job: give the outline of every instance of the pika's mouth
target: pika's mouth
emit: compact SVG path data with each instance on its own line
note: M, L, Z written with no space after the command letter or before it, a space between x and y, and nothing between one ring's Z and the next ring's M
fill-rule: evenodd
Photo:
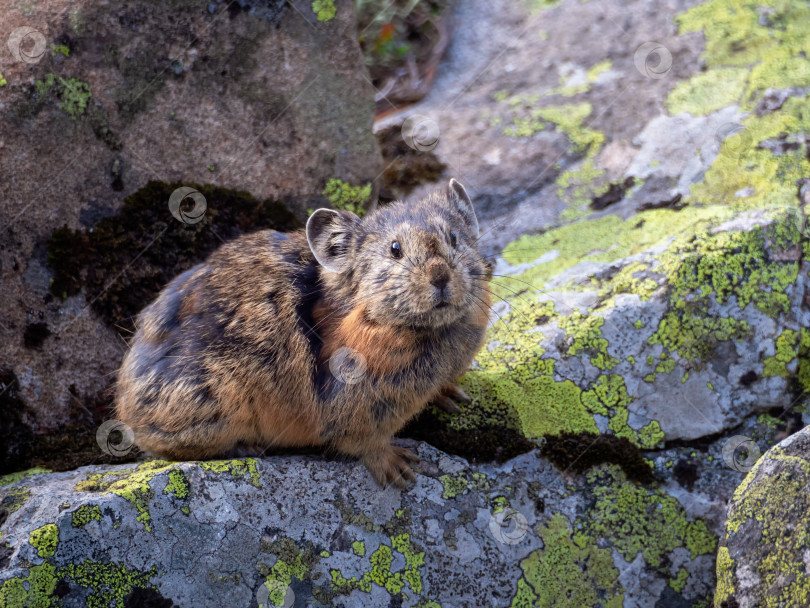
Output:
M442 309L447 307L451 304L450 303L446 301L443 301L441 302L434 307L437 309Z

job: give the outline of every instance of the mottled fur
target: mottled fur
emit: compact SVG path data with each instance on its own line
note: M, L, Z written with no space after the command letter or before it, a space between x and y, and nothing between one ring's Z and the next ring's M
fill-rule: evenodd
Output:
M119 374L116 396L117 417L133 429L140 448L173 459L196 459L225 454L236 446L327 446L361 459L380 483L404 484L413 475L407 462L415 457L407 450L389 445L391 437L432 399L449 410L457 409L449 397L462 401L467 396L453 385L482 344L489 313L488 269L477 250L478 224L465 190L452 179L447 191L414 203L397 202L371 213L362 220L350 213L318 209L304 231L284 235L270 230L247 235L220 247L207 261L175 278L137 318L138 328ZM393 240L399 243L403 255L397 259L391 249ZM366 365L351 367L360 353Z

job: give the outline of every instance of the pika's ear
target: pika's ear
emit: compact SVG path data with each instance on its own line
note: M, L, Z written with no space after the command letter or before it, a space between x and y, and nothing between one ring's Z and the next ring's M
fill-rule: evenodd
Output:
M309 218L306 225L306 235L309 246L317 261L328 270L337 273L343 272L348 268L350 261L348 254L353 232L360 221L359 217L349 212L340 212L330 209L322 208L316 210Z
M479 231L479 227L477 218L472 204L470 198L465 189L459 182L451 178L448 184L447 191L447 199L462 216L468 225L474 238L478 239Z

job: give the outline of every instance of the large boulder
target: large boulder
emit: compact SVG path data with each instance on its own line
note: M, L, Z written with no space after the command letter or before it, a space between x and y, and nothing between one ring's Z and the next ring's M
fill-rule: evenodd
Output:
M60 452L83 450L83 440L68 449L31 443L26 449L6 427L24 427L38 434L59 432L92 439L94 427L110 400L107 392L122 355L133 318L170 276L196 263L223 240L261 227L294 228L288 209L302 222L308 209L332 205L369 205L372 200L372 182L382 168L380 152L373 134L374 94L358 43L353 3L348 0L219 3L200 0L167 3L137 0L110 4L81 1L51 5L5 2L0 30L0 166L2 242L0 246L0 370L4 392L12 387L21 408L0 411L0 444L17 446L0 455L0 473L21 465L29 458L60 461ZM186 186L202 191L206 199L205 218L173 216L168 205L173 190Z
M149 462L133 465L85 467L73 472L45 474L37 470L0 489L8 516L3 526L0 583L0 606L299 606L528 606L612 607L653 604L659 596L671 597L666 582L670 577L684 583L711 566L716 540L703 521L689 518L679 503L661 491L635 487L617 466L596 467L583 481L583 491L574 494L564 475L534 452L500 465L473 466L426 444L414 445L421 459L415 486L407 492L379 488L362 465L297 456L196 463ZM709 593L705 580L689 581L695 595ZM661 537L650 544L644 535Z
M810 429L805 428L767 451L736 490L729 506L726 533L720 544L717 557L717 586L714 605L720 608L800 607L808 605L810 598L810 540L807 535L810 522Z

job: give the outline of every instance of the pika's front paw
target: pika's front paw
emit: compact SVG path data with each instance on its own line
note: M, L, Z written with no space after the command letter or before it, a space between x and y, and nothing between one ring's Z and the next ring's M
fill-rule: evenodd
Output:
M409 482L415 482L415 475L409 463L419 461L419 459L410 449L389 445L380 452L364 456L361 460L379 484L384 488L390 483L402 489L406 488Z
M468 403L472 400L467 393L455 384L446 384L441 390L440 394L433 399L434 403L443 410L449 413L457 414L462 411L455 402Z

